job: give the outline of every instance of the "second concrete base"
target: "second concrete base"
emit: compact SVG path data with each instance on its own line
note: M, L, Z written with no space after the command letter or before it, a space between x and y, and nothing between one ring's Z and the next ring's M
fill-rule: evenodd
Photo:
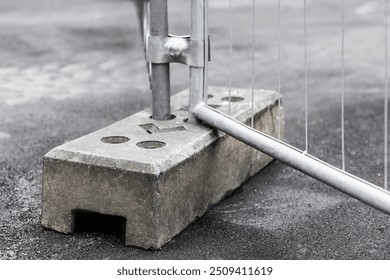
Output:
M147 109L105 128L53 149L44 158L42 226L64 233L73 233L75 215L80 211L90 211L103 214L125 217L126 221L126 244L149 249L159 249L165 244L227 195L268 164L272 159L227 135L204 125L187 122L188 90L172 97L173 117L168 121L156 121L151 119L151 110ZM274 136L278 126L278 93L271 91L255 91L255 128ZM231 115L248 124L252 112L250 104L251 90L233 90ZM228 89L210 86L208 104L224 112L228 110Z

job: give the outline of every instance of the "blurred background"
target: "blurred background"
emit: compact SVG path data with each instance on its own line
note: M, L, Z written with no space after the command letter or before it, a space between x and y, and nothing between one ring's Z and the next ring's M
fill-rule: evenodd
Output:
M119 236L106 233L88 233L66 236L43 230L39 224L40 214L42 156L54 147L119 120L152 105L136 4L132 0L0 0L0 241L0 259L61 258L323 258L389 258L388 217L357 202L277 162L251 180L239 191L198 221L158 253L123 247ZM346 0L345 99L346 170L379 185L383 184L384 69L385 63L384 1ZM315 156L339 167L341 163L341 1L307 0L307 29L309 116L309 151ZM285 113L286 141L304 150L305 139L303 1L281 1L281 91ZM256 23L255 88L278 90L278 62L277 1L257 0L255 14ZM252 0L233 1L233 30L232 87L251 88L252 27ZM229 0L210 0L209 14L211 41L210 85L229 86ZM170 33L177 35L188 34L190 29L190 0L169 0ZM171 89L174 94L188 87L188 71L186 65L171 65Z

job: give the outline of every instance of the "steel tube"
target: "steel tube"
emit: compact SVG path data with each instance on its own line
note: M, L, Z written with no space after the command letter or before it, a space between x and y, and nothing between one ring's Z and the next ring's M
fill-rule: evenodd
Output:
M202 103L193 109L192 113L201 120L264 153L287 164L292 167L316 179L369 205L390 215L390 192L383 189L375 185L334 167L295 148L275 138L253 129L238 121Z
M204 41L204 67L190 67L189 106L190 111L207 98L206 69L208 54L207 25L207 0L191 0L191 38L195 40L199 40ZM190 121L196 121L192 114L190 114Z
M166 120L171 118L170 101L170 70L169 63L161 64L153 64L151 65L152 71L152 76L151 80L153 100L153 119L160 120ZM167 0L151 0L150 5L150 32L151 36L168 36L168 9Z

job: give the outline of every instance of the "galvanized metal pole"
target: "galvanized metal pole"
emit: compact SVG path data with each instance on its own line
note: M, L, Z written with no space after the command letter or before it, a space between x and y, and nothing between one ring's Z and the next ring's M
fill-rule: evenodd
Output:
M207 19L207 6L208 0L191 0L191 39L196 40L204 41L204 67L190 67L189 107L190 112L200 103L207 100L207 71L208 49L208 34L207 30L208 26ZM190 120L196 121L192 114L190 114Z
M153 111L153 119L160 120L167 120L171 118L170 101L170 70L169 63L158 64L152 63L151 67L152 69L152 79ZM150 32L151 36L168 36L168 7L167 0L151 0L150 5Z
M281 141L254 129L202 103L194 108L193 112L196 117L210 125L259 150L316 179L367 204L390 215L390 192L341 170L336 168L297 149Z

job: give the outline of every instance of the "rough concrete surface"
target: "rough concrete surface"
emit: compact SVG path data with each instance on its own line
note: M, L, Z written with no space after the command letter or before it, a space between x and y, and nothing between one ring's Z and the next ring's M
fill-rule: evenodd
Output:
M149 249L159 249L220 201L271 162L271 158L223 133L218 133L211 127L188 121L188 96L188 90L174 96L171 101L173 119L165 121L150 120L151 107L102 129L55 148L45 155L42 191L42 226L63 233L74 233L80 211L86 211L125 218L126 245ZM254 127L277 138L278 130L279 95L272 91L255 91L258 96L255 107ZM240 101L231 104L231 116L245 123L251 123L251 91L232 89L232 97ZM228 112L228 102L223 101L230 89L219 87L209 87L208 93L210 104L222 111Z
M85 226L76 235L68 236L45 230L40 226L42 158L52 148L122 119L150 106L150 95L133 3L117 0L56 1L52 0L9 1L1 0L0 37L0 163L0 259L309 259L390 259L389 217L314 180L276 161L258 174L237 191L157 252L125 247L122 235L115 234L115 227L94 228L84 219ZM347 0L346 33L346 170L379 185L383 185L383 136L384 40L381 1ZM341 38L339 1L308 1L309 137L310 153L337 166L341 164L340 111L340 50ZM284 1L282 12L282 89L287 141L300 148L304 148L304 82L302 1ZM256 62L255 88L278 89L277 60L277 11L274 1L257 1ZM241 0L234 10L233 87L249 88L251 81L251 0ZM212 62L209 73L210 84L228 86L229 46L225 43L229 36L227 20L229 13L225 1L210 0L210 18L212 41ZM172 34L188 33L182 22L189 21L184 0L170 0ZM187 88L188 73L181 64L172 67L172 92Z

